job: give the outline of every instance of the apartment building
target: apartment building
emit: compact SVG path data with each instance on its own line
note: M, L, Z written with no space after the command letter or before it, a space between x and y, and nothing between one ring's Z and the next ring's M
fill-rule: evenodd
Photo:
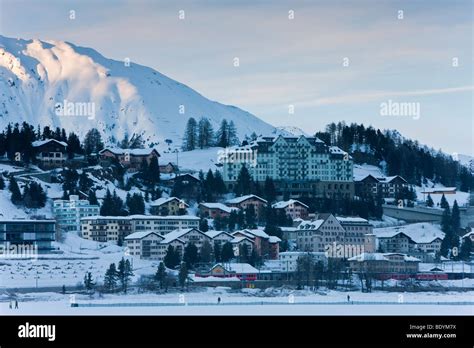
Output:
M122 243L125 237L132 233L139 232L153 232L163 236L177 229L182 229L195 228L199 227L199 217L187 215L170 216L134 215L124 217L108 216L94 216L86 217L81 219L81 233L83 238L103 242L111 242Z
M57 225L62 231L71 232L81 232L81 219L84 217L99 215L100 209L98 205L92 205L86 200L82 200L76 195L71 195L68 200L55 200L53 203L53 212Z
M22 250L26 252L25 247L39 253L46 253L53 250L52 243L55 239L56 223L54 220L15 219L14 219L2 219L0 222L0 245L3 247L1 252L7 253L11 250L15 250L15 253L21 253Z
M371 245L371 251L374 247L373 238L367 237L372 234L372 227L367 220L355 217L336 217L331 214L318 214L314 220L310 221L304 221L299 224L296 235L297 246L299 251L312 252L326 252L328 257L339 258L348 258L364 252L366 246Z

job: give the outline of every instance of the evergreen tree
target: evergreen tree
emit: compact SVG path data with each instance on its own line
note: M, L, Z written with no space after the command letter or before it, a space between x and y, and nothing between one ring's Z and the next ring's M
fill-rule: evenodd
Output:
M185 130L185 132L183 142L183 151L191 151L195 149L197 144L197 124L196 120L192 117L188 120Z
M176 266L179 265L180 261L179 253L176 251L175 250L173 246L169 245L167 251L167 252L164 258L164 264L165 264L167 268L174 269L175 269Z
M460 229L460 213L457 201L456 199L453 204L453 206L451 214L451 221L452 229L453 233L457 240L458 233Z
M182 262L180 266L178 277L179 283L182 288L186 285L188 277L188 271L187 267L186 262Z
M446 199L444 194L443 194L441 199L440 202L440 206L443 210L444 209L447 207L449 208L449 204Z
M229 140L229 136L228 131L229 133L229 127L228 123L226 119L223 119L219 128L216 135L216 142L217 146L222 147L227 147L230 145Z
M214 134L212 126L210 122L207 118L203 117L204 118L201 118L198 125L198 129L197 142L198 147L202 149L207 148L213 145L213 142Z
M104 144L103 144L101 136L98 130L94 128L92 128L86 133L84 141L84 150L87 155L89 155L92 153L97 153L104 148Z
M5 184L2 174L0 174L0 190L3 190L5 188Z
M227 189L223 180L222 176L220 172L216 170L214 173L214 178L213 189L215 193L219 195L223 194L227 192Z
M212 253L213 249L210 243L206 240L202 244L199 256L200 261L204 263L210 263L212 260Z
M237 196L246 195L252 193L253 187L253 181L251 176L248 170L245 165L243 165L239 173L236 184L235 185L234 192Z
M239 140L237 136L237 133L235 125L233 121L232 120L229 122L228 129L228 144L231 146L237 145L239 144Z
M112 263L107 270L104 277L104 288L109 291L113 291L117 288L118 273L116 269L115 263Z
M145 213L145 203L143 197L140 193L135 193L131 196L128 192L126 202L129 211L129 215L133 215L137 214L140 215Z
M89 204L94 205L99 205L96 195L95 190L90 190L89 192L88 201L89 199Z
M10 193L11 191L11 200L13 204L18 205L22 203L22 196L19 188L15 178L12 176L10 180L9 187Z
M128 288L128 285L133 275L133 271L129 259L125 260L123 257L119 262L117 271L118 279L120 282L122 290L126 293Z
M276 190L273 179L269 177L266 177L264 185L264 196L266 200L270 203L274 202L276 199Z
M198 250L195 244L191 242L187 244L184 250L183 259L189 269L193 268L194 264L199 261L198 260Z
M428 194L426 204L429 207L433 207L434 205L434 203L432 199L430 194Z
M221 246L218 242L214 242L214 253L213 251L214 257L216 262L220 262L221 260Z
M163 287L166 282L167 275L165 266L163 262L160 262L160 263L154 278L159 284L161 289L163 289Z
M246 208L245 210L245 214L246 224L248 228L256 228L256 215L255 208L253 204L249 204Z
M41 185L35 182L30 182L25 186L22 198L23 204L28 208L39 208L44 207L47 199L46 193L44 191Z
M463 239L459 255L460 260L469 261L471 256L472 248L472 241L469 236L465 238L463 238Z
M231 243L230 242L226 242L223 246L221 252L221 261L223 262L227 262L234 258L235 257L233 248Z
M91 272L87 272L85 276L84 277L84 285L86 289L86 290L90 291L94 288L95 284L92 279L92 275Z
M152 157L149 164L146 177L146 181L148 182L149 186L153 188L160 183L160 172L159 167L158 160L156 157Z
M75 133L71 132L68 137L67 140L67 148L68 158L71 159L73 158L75 153L77 154L81 154L82 150L80 140L78 136Z
M201 218L199 225L199 230L203 232L207 232L209 229L208 222L206 218Z

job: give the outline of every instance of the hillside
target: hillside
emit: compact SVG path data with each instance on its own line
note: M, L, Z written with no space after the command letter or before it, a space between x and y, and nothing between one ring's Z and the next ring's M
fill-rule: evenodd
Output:
M0 36L0 129L4 128L8 123L25 121L33 125L52 126L73 130L82 138L89 129L96 128L102 133L105 139L123 139L124 135L141 134L146 143L163 145L165 139L171 139L174 146L180 146L186 122L190 117L199 118L204 116L209 119L213 127L217 129L222 119L234 122L240 139L253 132L260 134L271 134L275 128L249 113L236 107L221 104L208 99L189 87L150 68L130 62L128 67L126 62L109 59L90 48L79 47L67 42L14 39ZM82 116L59 115L67 114L68 106L64 101L76 103L88 103Z

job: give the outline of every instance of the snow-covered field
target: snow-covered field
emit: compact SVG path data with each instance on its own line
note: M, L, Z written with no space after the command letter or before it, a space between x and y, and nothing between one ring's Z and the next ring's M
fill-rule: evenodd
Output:
M101 298L91 298L86 295L65 295L53 293L18 294L19 309L10 309L5 295L0 297L0 315L163 315L408 315L474 315L474 291L461 293L456 292L438 293L398 293L376 292L372 293L324 291L315 292L309 291L294 291L283 289L269 289L265 290L249 289L241 291L234 291L224 287L202 289L200 292L159 294L105 295ZM71 307L71 299L80 306ZM221 304L216 303L220 296ZM347 301L348 294L351 302ZM93 306L81 306L87 304Z
M83 284L83 279L86 272L91 272L95 282L102 282L106 270L111 263L118 263L122 257L130 259L134 269L134 280L138 279L140 275L156 273L158 262L137 259L126 255L125 248L107 243L99 243L83 239L72 233L67 233L63 243L54 242L54 246L58 247L61 252L60 254L46 254L30 259L10 259L0 258L0 289L11 288L28 288L57 286L75 286L79 283Z

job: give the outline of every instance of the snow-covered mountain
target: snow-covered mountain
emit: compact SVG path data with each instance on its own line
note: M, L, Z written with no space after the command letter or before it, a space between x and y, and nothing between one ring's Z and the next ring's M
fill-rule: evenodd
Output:
M0 35L0 128L11 122L27 122L34 125L63 127L67 130L73 130L81 136L94 127L104 134L106 140L112 136L119 141L126 135L141 134L147 143L164 144L165 139L173 139L173 145L180 145L186 123L191 116L197 119L203 116L207 117L216 130L222 119L233 120L240 139L253 132L268 135L275 132L275 128L249 113L236 107L221 104L206 98L184 84L177 82L150 68L136 64L106 58L93 49L76 46L68 42L12 39ZM70 115L70 108L74 108L75 115Z
M305 132L300 128L295 126L279 126L278 128L277 126L278 131L283 135L296 136L309 136L309 134Z

